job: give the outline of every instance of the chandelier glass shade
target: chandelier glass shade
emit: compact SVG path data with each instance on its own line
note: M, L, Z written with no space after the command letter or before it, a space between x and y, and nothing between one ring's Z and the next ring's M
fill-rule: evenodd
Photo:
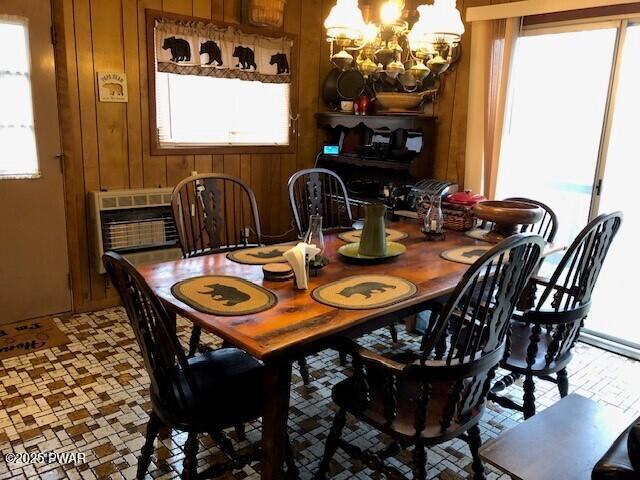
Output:
M388 0L382 4L379 13L379 20L378 24L365 22L357 0L337 0L336 4L331 10L324 24L327 34L327 41L331 42L331 62L340 69L356 67L366 76L382 73L394 79L406 71L414 77L416 81L421 82L431 73L438 75L447 70L452 61L452 52L457 46L465 30L460 13L456 7L456 0L434 0L433 5L422 5L417 7L419 18L410 29L407 20L407 14L404 10L404 0ZM334 44L339 47L334 50Z

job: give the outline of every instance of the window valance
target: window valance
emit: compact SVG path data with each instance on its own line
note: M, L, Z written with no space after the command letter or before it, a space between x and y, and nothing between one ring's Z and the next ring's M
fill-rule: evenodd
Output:
M266 83L291 83L290 60L293 43L289 37L272 37L244 33L237 27L222 27L209 23L156 19L154 32L155 36L155 54L157 65L157 71L174 74L207 76L255 81Z

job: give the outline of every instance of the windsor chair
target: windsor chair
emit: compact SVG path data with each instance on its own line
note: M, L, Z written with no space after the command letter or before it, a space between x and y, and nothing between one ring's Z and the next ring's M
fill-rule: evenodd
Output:
M505 351L507 327L521 291L538 263L544 247L543 239L533 234L518 234L503 241L479 258L466 272L450 296L437 324L424 335L421 351L408 352L396 357L383 357L346 339L339 347L348 351L353 357L354 374L334 387L332 397L338 408L315 479L325 479L332 457L339 448L392 479L406 478L396 469L386 464L385 459L398 453L403 448L413 447L413 479L426 480L426 448L458 437L466 440L472 452L474 479L484 479L484 469L478 451L482 443L478 423L484 411L486 397L496 368ZM391 436L393 441L387 448L375 454L361 449L341 438L348 414Z
M145 442L139 459L136 478L143 479L151 461L155 440L161 428L166 427L187 432L182 479L209 478L239 468L259 458L259 450L240 456L223 430L259 418L262 414L263 365L245 352L235 348L222 348L187 359L176 335L175 326L162 304L133 266L117 253L108 252L102 257L106 270L122 301L143 357L144 366L150 378L150 398L152 407L147 425ZM202 472L197 472L198 434L208 433L230 461L212 465ZM287 446L286 458L288 470L293 476L297 475L290 446Z
M525 375L523 404L519 405L511 399L497 395L499 391L509 385L509 377L504 378L498 388L492 389L489 398L504 407L522 411L526 419L535 415L535 377L556 383L561 397L568 395L569 385L567 367L572 357L572 351L591 306L591 297L600 271L612 242L620 227L622 220L622 212L611 214L602 214L588 223L575 239L564 255L549 280L534 277L531 281L536 287L533 296L534 308L515 315L511 322L508 346L501 367L515 374L511 379L515 379L519 375ZM536 293L541 293L537 300Z

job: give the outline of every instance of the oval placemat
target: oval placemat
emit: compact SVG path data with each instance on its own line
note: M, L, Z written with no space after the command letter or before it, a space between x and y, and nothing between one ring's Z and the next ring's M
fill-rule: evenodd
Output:
M478 240L489 242L491 243L486 237L489 232L489 230L479 229L473 229L466 232L465 233L466 236L473 239Z
M361 237L362 230L360 229L344 232L338 234L338 238L348 243L352 243L359 242ZM405 239L409 236L407 233L387 228L386 231L386 237L387 241L394 242Z
M466 264L472 264L485 253L493 247L493 245L472 245L468 246L460 247L444 251L440 254L442 258L454 262Z
M417 287L411 282L402 278L388 275L370 275L366 274L352 276L318 287L311 294L315 301L337 308L361 310L362 309L370 309L382 307L397 303L413 296L417 291Z
M290 243L284 244L248 248L234 251L227 254L227 258L237 263L253 265L262 265L272 263L287 263L287 260L283 256L284 252L292 248L295 244Z
M272 292L239 277L217 275L206 275L192 278L179 282L172 286L171 291L175 297L191 307L201 312L216 315L225 316L246 315L260 312L271 308L277 304L277 298Z

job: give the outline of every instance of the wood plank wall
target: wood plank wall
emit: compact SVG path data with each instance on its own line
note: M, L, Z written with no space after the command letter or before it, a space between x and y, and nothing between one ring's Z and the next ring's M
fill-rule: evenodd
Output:
M257 197L264 234L282 234L292 227L285 186L290 175L298 169L312 164L315 153L317 132L314 119L317 106L319 55L321 39L322 0L287 0L283 31L299 35L299 65L292 65L292 71L300 77L291 95L297 96L301 118L298 135L294 140L298 147L294 154L256 154L151 156L149 152L149 133L145 15L146 8L237 23L241 20L240 0L54 0L54 20L59 39L56 49L56 56L66 170L67 211L74 303L75 311L86 311L114 304L116 295L94 268L88 223L87 192L102 189L139 188L172 186L195 170L202 172L222 172L241 177L250 184ZM125 71L128 79L129 102L125 104L97 102L96 73L101 71Z
M319 95L323 79L330 69L328 48L322 24L335 0L287 0L283 31L299 35L298 66L291 67L299 79L291 95L297 96L300 119L295 153L278 155L255 154L151 156L149 152L149 132L145 14L146 8L237 23L241 22L240 0L53 0L55 25L58 33L56 60L66 174L66 199L74 306L74 311L87 311L116 304L115 293L93 267L88 221L87 194L91 190L172 186L195 170L202 172L223 172L241 177L250 184L257 197L263 230L268 235L282 234L290 228L291 222L285 187L288 178L295 170L312 166L317 152L319 135L314 118L315 112L326 109ZM440 117L435 161L430 174L436 178L463 182L470 34L463 37L463 57L454 70L446 76L442 93L436 104L436 114ZM109 70L127 72L130 102L123 104L97 102L96 72ZM497 3L503 0L458 0L459 8ZM375 9L379 0L372 0Z

